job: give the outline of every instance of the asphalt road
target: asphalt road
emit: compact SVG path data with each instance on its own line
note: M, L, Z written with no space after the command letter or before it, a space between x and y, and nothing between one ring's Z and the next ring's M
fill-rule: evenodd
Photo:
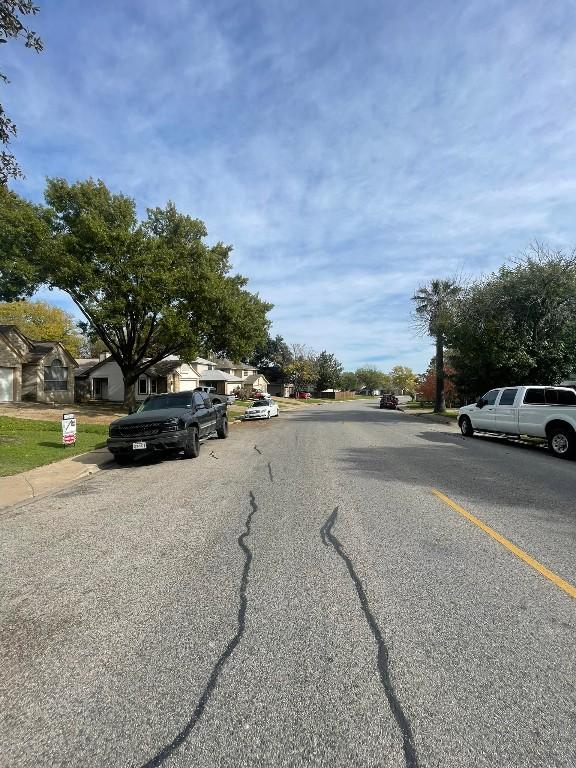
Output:
M463 439L452 427L377 409L372 401L309 407L271 421L234 428L228 441L209 440L198 460L173 459L108 470L52 496L21 507L0 518L0 730L3 734L0 765L11 768L201 766L356 766L572 768L576 765L576 600L433 494L436 488L570 584L576 585L576 462L557 461L541 449L488 438Z

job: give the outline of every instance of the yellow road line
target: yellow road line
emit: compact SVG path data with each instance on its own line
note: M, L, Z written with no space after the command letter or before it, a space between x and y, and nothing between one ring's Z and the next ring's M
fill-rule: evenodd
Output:
M518 547L463 508L444 494L436 489L432 489L432 493L444 503L478 527L514 554L519 558L572 597L576 599L576 587L575 587L552 572Z

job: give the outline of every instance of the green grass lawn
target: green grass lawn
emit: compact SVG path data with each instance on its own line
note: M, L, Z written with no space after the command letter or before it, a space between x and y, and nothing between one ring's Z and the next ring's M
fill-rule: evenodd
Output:
M105 445L108 429L107 425L94 424L90 425L78 424L77 431L77 440L74 445L65 447L61 442L61 422L53 422L14 418L1 416L0 421L0 476L8 476L92 450Z

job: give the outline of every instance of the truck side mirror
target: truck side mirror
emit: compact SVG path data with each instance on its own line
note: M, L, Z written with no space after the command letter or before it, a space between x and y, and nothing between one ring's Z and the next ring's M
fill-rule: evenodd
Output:
M486 403L482 398L479 398L476 404L477 407L479 408L483 408Z

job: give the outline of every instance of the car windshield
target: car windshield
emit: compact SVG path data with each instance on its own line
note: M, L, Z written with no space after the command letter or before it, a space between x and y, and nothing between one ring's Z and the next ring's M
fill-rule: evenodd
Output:
M254 408L265 407L269 405L269 402L265 400L257 400L252 403L251 407Z
M154 396L147 399L140 407L138 412L151 411L178 408L192 408L192 397L191 393L180 393L178 394L166 394Z

